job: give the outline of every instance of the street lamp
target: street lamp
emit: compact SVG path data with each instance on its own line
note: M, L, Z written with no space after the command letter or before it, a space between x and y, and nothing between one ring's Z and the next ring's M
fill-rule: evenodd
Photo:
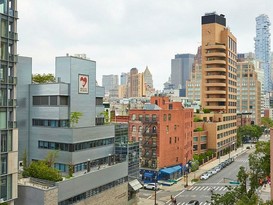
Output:
M186 166L186 170L185 175L186 182L185 187L188 187L188 167L189 167L188 163L184 166Z

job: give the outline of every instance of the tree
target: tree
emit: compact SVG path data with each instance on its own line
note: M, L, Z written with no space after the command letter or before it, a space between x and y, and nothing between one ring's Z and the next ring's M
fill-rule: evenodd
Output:
M42 74L33 74L32 77L32 82L35 83L41 84L46 83L51 83L55 82L55 78L53 74L49 73L50 74L47 74L43 73L45 74L40 75Z
M43 179L56 182L58 181L62 181L62 177L58 170L55 169L51 167L49 167L45 161L33 161L25 171L24 169L23 176L26 177L35 177L33 178Z
M48 152L48 153L44 161L45 161L45 162L48 166L49 167L53 167L55 162L58 155L58 151L59 152L57 149L56 151L52 151Z
M273 127L273 121L268 117L262 117L261 121L263 125L267 128Z
M257 142L258 140L262 134L263 133L262 128L256 125L244 125L246 126L242 126L238 128L237 133L237 145L240 146L242 142L246 140L247 137L250 137L256 139Z
M71 127L72 127L76 126L74 125L78 123L81 116L82 116L84 115L80 112L71 112L70 117L70 123Z

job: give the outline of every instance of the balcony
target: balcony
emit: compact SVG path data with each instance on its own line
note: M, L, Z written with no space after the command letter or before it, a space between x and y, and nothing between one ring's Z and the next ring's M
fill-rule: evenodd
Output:
M208 60L204 62L206 63L204 64L210 65L211 64L215 64L226 65L226 61L224 60Z
M18 33L13 32L9 32L9 38L14 40L17 41L18 41Z
M212 98L205 98L204 101L209 102L225 102L226 100L226 98L216 98L210 97Z
M205 79L226 79L226 76L224 75L207 75L206 74Z
M226 94L226 91L224 90L210 90L208 91L204 91L206 95L207 94Z
M11 130L12 129L17 128L17 121L9 121L8 126Z
M157 124L157 119L143 119L142 122L143 123L153 124Z
M17 11L10 9L9 12L9 16L11 16L15 18L18 18L18 11Z
M211 45L206 45L205 48L207 50L213 49L217 49L226 50L226 46L222 44L209 44Z
M215 110L225 110L226 108L226 106L210 105L212 106L206 106L206 109Z
M205 86L208 87L226 87L226 83L222 83L218 82L220 83L205 83Z
M217 72L221 71L222 72L226 72L226 68L224 67L213 67L209 68L205 68L205 71L208 72L213 72L211 71Z
M9 55L9 61L14 62L18 62L18 55Z
M16 85L17 83L17 77L14 77L10 76L9 75L7 84L11 84Z
M143 132L142 135L145 136L157 136L157 133L155 132Z
M226 57L226 53L219 51L220 52L214 51L216 52L209 52L205 54L205 57Z

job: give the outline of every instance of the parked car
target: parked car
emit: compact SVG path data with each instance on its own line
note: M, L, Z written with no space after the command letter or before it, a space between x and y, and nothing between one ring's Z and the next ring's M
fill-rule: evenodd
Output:
M205 173L203 173L200 177L201 180L205 180L209 178L210 176L207 172Z
M200 204L199 201L195 200L191 200L192 201L188 202L188 205L199 205Z
M144 186L144 189L155 190L155 189L158 190L159 188L158 184L154 183L146 183L148 184L144 184L143 188Z
M213 175L217 173L216 169L212 168L214 169L211 169L210 171Z
M213 169L218 173L220 170L221 172L221 166L217 166Z

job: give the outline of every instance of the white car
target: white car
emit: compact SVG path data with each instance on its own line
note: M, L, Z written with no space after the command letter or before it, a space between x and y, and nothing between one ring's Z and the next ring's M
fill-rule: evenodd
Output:
M144 189L156 190L160 189L159 188L158 184L154 183L146 183L148 184L144 184Z
M213 175L217 173L216 169L211 169L210 171Z
M207 173L203 173L200 177L201 180L205 180L209 178L211 176Z

